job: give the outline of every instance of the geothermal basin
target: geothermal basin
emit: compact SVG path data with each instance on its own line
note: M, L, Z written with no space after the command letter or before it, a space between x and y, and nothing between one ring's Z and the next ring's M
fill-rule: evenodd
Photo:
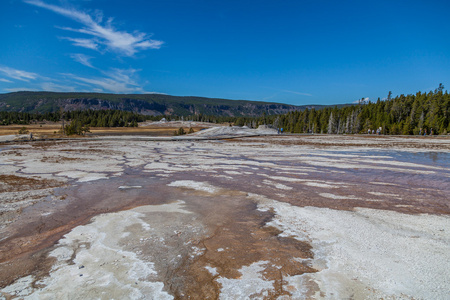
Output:
M310 135L298 136L277 135L218 140L164 141L132 137L0 143L0 299L344 299L447 299L450 288L450 138Z

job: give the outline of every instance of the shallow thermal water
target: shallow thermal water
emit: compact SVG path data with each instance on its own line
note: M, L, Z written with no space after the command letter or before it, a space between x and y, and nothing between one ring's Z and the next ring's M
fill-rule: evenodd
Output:
M84 141L4 150L0 162L17 175L44 180L60 180L64 185L47 194L7 185L1 195L10 216L1 229L5 238L0 240L2 277L1 297L15 297L47 299L54 297L76 299L97 298L164 299L205 298L236 299L405 298L445 298L450 286L450 227L449 208L450 148L432 152L415 145L414 149L347 148L337 147L330 148L279 144L278 139L205 142L170 142Z

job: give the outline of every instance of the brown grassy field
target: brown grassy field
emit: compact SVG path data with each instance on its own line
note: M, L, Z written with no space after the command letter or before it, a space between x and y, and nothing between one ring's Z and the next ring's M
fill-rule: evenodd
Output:
M86 135L137 135L160 136L170 136L174 135L174 131L178 130L181 126L176 123L172 124L168 123L164 126L156 125L151 125L135 127L91 127L90 132ZM61 131L62 125L61 123L47 123L43 124L17 125L0 126L0 136L5 135L13 135L18 134L20 129L25 127L28 132L33 134L34 137L39 138L53 138L62 137ZM197 126L191 128L196 132L207 127ZM183 126L184 130L188 133L189 127Z
M29 132L33 133L33 135L56 135L61 128L61 124L59 123L51 123L49 124L43 124L21 125L16 125L0 126L0 135L11 135L18 134L20 129L25 127Z

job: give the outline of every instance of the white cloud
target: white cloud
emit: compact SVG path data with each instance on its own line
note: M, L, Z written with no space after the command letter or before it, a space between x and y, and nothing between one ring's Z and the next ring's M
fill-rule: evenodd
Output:
M116 93L140 93L144 92L143 88L138 84L134 78L137 70L133 69L117 69L115 68L108 71L101 72L107 77L102 77L88 78L79 76L72 74L61 74L69 77L73 80L77 81L77 84L82 85L88 84L91 88L91 90L106 91Z
M59 92L74 92L75 90L75 88L73 86L61 85L51 82L45 82L41 84L41 86L42 90L46 91Z
M75 38L63 37L61 38L64 39L71 41L74 46L77 46L86 48L94 50L98 50L98 44L96 40L94 39Z
M146 92L143 88L141 83L137 74L139 70L133 69L126 69L112 68L106 71L99 70L91 65L89 61L90 57L82 54L73 54L72 57L80 62L100 71L103 76L93 77L86 77L68 73L60 73L58 78L50 78L29 72L6 67L0 67L0 73L4 73L7 77L20 80L27 82L27 87L14 87L2 89L7 92L26 91L38 91L42 90L60 92L73 92L82 90L90 91L120 93L142 93ZM7 79L0 78L0 81L11 83L15 83ZM30 82L31 78L34 80Z
M0 72L2 73L6 76L10 78L19 80L29 82L29 80L33 80L37 78L39 75L35 73L19 70L8 67L0 67Z
M72 54L70 55L72 59L76 60L75 61L80 63L86 66L92 68L96 68L91 64L90 60L93 57L89 56L83 54L77 53L76 54Z
M129 87L126 83L120 82L118 82L112 79L108 78L87 78L75 76L74 75L73 79L90 84L96 86L100 86L103 90L110 91L116 93L130 93L140 91L141 89L133 87Z
M134 69L123 69L113 68L109 70L111 71L103 71L102 73L107 76L118 82L122 82L127 84L128 85L138 86L137 82L133 79L133 78L138 70Z
M119 31L113 28L111 17L102 26L103 15L100 11L96 11L93 17L86 13L78 11L72 8L65 8L46 3L40 0L24 0L26 3L50 10L73 20L86 26L80 29L68 28L60 28L62 29L90 35L93 38L87 39L65 37L69 40L76 46L97 50L99 45L103 45L108 49L130 57L141 50L150 49L158 49L162 46L163 42L161 41L150 39L148 34L137 32L130 33L123 31Z

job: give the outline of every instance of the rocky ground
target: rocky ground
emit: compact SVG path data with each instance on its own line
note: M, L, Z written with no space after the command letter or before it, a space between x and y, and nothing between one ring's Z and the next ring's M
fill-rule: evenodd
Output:
M225 140L177 141L152 141L131 137L0 144L0 299L20 298L31 299L218 299L343 299L445 299L450 289L450 139L371 136L319 136L259 136Z

